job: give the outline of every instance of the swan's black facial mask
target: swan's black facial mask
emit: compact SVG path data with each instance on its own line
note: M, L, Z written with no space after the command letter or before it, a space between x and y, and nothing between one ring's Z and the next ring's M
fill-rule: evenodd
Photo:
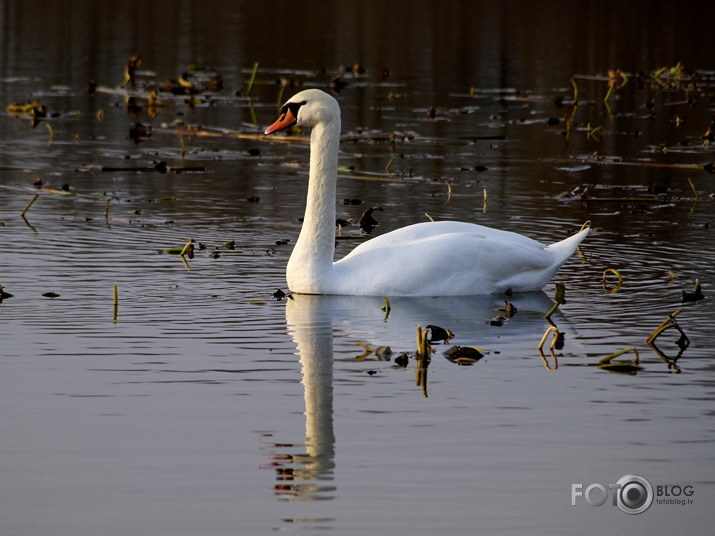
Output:
M297 118L300 107L306 104L306 100L301 102L290 102L285 104L280 111L281 114L277 121L267 128L265 132L266 135L283 130L292 126L297 123Z

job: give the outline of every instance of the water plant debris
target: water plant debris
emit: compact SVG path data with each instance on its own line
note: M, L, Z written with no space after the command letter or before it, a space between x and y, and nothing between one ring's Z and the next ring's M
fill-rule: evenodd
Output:
M613 353L599 360L598 368L606 371L632 375L643 370L643 368L639 363L639 351L634 347L629 347ZM614 358L631 352L635 355L631 362L611 362Z
M620 273L620 272L615 269L611 268L607 268L603 273L602 277L602 281L603 289L607 292L611 293L615 293L619 291L623 284L623 278ZM612 274L616 276L618 281L614 287L610 288L607 285L607 278L608 274Z
M484 352L481 348L468 346L454 346L443 352L443 355L452 362L462 366L468 366L472 365L480 360L484 357Z
M682 311L682 309L678 309L672 313L650 334L646 340L647 344L654 344L656 339L664 332L669 329L674 329L680 333L681 337L679 344L681 348L689 346L689 340L683 330L675 319Z
M9 293L5 291L5 287L2 285L0 285L0 304L5 299L13 297L13 294Z
M556 370L558 367L558 360L554 351L557 346L562 339L561 334L555 326L551 325L546 330L537 346L537 350L541 358L546 369L552 371ZM549 348L550 354L554 364L550 364L543 351L543 347L550 335L552 335L552 341Z
M454 333L450 329L437 326L433 325L427 325L424 330L425 335L429 331L428 341L431 343L440 342L440 341L446 344L454 337Z
M692 302L696 302L704 299L705 297L702 292L700 281L696 279L693 292L682 291L682 303Z
M560 304L566 304L565 293L565 282L557 282L555 284L554 303L550 310L543 317L548 320L558 308Z

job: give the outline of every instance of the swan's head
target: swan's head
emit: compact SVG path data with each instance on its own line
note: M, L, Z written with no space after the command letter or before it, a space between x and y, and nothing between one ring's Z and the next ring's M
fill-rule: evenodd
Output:
M278 120L265 130L265 134L270 134L287 128L294 125L313 127L320 123L328 123L340 118L340 109L338 103L333 97L318 89L309 89L300 92L292 97L282 106Z

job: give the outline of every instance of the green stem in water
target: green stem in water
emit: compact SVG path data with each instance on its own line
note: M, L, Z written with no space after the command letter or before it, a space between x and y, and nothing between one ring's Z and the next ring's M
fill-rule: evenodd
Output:
M29 209L39 197L40 194L36 194L33 198L26 206L23 211L22 210L21 216L24 217L26 213Z
M250 78L249 79L246 89L246 95L248 96L250 93L255 80L255 79L259 65L259 64L260 63L256 62L254 64L252 73Z

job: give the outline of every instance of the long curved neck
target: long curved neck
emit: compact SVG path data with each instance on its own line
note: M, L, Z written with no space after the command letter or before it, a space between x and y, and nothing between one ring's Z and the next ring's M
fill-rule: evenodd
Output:
M338 156L341 124L338 118L328 123L320 123L314 127L311 134L309 179L307 201L303 224L299 237L288 264L287 273L289 286L293 291L310 293L319 292L319 288L308 288L312 284L327 277L332 267L335 247L336 189Z

